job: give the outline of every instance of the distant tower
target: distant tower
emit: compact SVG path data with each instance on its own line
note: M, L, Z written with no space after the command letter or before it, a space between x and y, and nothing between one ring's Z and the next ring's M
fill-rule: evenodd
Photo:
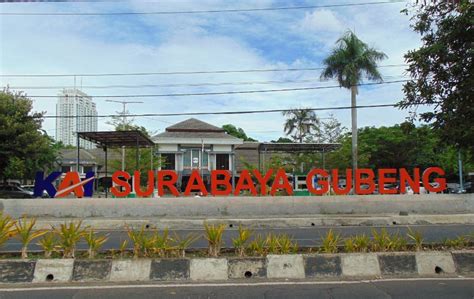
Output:
M97 131L98 120L97 117L89 117L92 116L97 116L96 104L92 102L92 97L77 89L63 89L58 96L58 102L56 106L56 113L59 117L56 120L56 140L61 142L66 145L77 146L76 131L82 132ZM86 149L90 149L96 147L92 142L80 139L80 146Z

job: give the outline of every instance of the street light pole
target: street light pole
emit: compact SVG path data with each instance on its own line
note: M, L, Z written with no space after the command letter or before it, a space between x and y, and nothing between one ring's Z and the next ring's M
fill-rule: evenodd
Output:
M122 116L122 124L125 125L126 121L126 105L129 104L133 104L131 103L137 104L144 103L141 101L125 101L109 100L105 100L108 102L112 102L119 103L123 105ZM122 146L122 164L121 167L123 172L125 169L125 146Z

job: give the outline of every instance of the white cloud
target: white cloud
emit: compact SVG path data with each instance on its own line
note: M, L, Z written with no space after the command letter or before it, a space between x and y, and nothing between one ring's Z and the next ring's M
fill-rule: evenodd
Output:
M380 14L365 8L350 10L318 10L308 13L302 11L257 13L253 14L202 14L196 15L127 17L119 18L56 18L28 17L19 22L13 18L2 18L0 31L2 47L0 61L2 73L88 73L133 72L304 67L318 64L345 28L354 28L363 40L378 47L389 54L390 60L383 63L400 63L404 52L419 43L408 27L408 20L398 13L399 8L388 7L377 10ZM198 111L222 111L264 109L279 109L295 107L323 107L348 105L350 97L349 91L342 89L325 89L314 91L243 94L220 96L142 98L145 104L129 106L131 113L168 113ZM249 85L128 89L89 89L84 91L93 95L124 94L151 94L271 89L320 85L333 85L333 82L320 83L317 72L245 73L174 76L114 77L82 77L83 85L158 84L181 83L263 81L293 79L314 79L314 83ZM271 140L283 135L282 128L283 116L276 114L263 114L198 117L217 125L232 123L260 140ZM358 120L361 125L389 125L403 120L407 112L387 109L363 109ZM358 103L393 103L403 96L399 84L367 90L361 89ZM1 78L0 83L19 86L32 85L72 85L72 78L10 78L6 80ZM137 123L152 131L161 129L186 117L177 117L137 118ZM131 5L135 10L183 10L188 6L167 2L166 8L156 4ZM56 99L35 98L34 109L54 114ZM203 9L211 7L234 7L227 1L212 0L208 2L193 2L191 9ZM104 103L104 99L95 98L100 115L113 113L122 107ZM346 127L350 127L350 111L343 110L334 113ZM99 4L108 11L127 9L112 2ZM56 94L58 90L28 90L28 94L45 95ZM100 8L83 2L80 9L91 11ZM381 69L386 74L400 74L400 69ZM46 130L54 130L54 120L46 120ZM255 4L250 0L238 7L251 7ZM101 118L99 129L110 129ZM326 111L317 114L324 117L330 112ZM387 20L392 26L384 26ZM272 4L263 3L262 8Z
M337 33L343 31L345 28L340 20L338 19L342 18L332 11L325 9L319 9L310 13L306 13L304 17L301 21L299 25L301 29L309 32L326 34L324 33Z

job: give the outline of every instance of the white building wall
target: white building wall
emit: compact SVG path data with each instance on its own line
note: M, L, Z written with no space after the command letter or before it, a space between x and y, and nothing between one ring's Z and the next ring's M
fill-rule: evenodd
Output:
M56 114L60 117L56 119L56 140L62 142L66 145L77 145L76 132L97 131L98 119L91 116L97 116L96 104L93 102L91 97L81 91L72 89L66 89L61 91L58 97L58 102L56 106ZM96 147L93 143L80 139L80 146L86 149L90 149ZM61 117L63 116L70 116L68 117Z
M231 152L232 150L232 145L220 145L217 144L213 145L213 151L216 152Z

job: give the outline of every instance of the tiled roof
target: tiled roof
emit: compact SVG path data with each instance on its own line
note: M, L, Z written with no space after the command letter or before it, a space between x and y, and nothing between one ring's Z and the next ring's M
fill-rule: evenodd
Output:
M173 125L166 128L165 132L156 135L151 138L155 141L160 138L213 138L220 139L237 140L241 140L238 138L233 136L226 133L224 129L215 126L194 118L191 118Z
M224 132L203 132L196 131L192 132L165 132L155 135L152 139L155 141L160 138L212 138L223 139L236 140L240 140L239 138L235 137Z
M202 121L194 118L191 118L173 125L166 128L167 133L168 132L197 132L195 131L204 132L225 132L223 129Z

